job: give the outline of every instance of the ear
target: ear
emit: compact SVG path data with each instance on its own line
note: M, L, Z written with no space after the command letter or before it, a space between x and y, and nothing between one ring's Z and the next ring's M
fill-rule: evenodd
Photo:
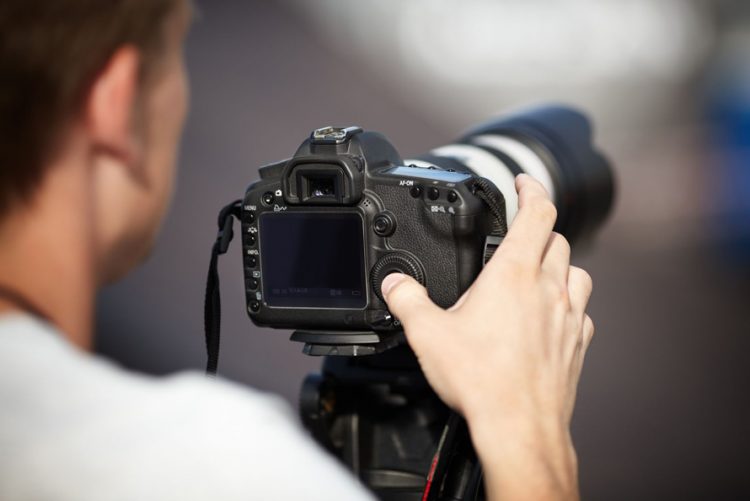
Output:
M120 48L113 54L104 68L96 77L88 94L85 107L86 117L86 129L95 149L106 154L114 156L129 165L135 162L141 151L134 124L139 76L139 53L133 46L125 46Z

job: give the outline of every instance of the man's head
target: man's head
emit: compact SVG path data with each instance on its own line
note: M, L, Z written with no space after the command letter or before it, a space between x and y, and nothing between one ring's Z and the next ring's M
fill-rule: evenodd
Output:
M147 254L166 208L172 188L177 146L187 106L187 85L182 56L182 41L189 15L187 0L4 0L0 5L0 225L17 213L32 210L47 189L63 175L77 176L87 187L84 196L89 197L92 243L99 282L119 276Z

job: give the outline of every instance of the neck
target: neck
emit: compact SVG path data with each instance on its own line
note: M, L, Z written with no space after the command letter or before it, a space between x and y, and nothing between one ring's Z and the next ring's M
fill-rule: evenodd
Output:
M0 285L19 294L47 316L69 341L83 349L89 350L93 343L93 319L96 288L92 198L86 168L68 165L50 167L43 183L30 203L18 207L0 223ZM16 302L0 296L0 313L27 309Z

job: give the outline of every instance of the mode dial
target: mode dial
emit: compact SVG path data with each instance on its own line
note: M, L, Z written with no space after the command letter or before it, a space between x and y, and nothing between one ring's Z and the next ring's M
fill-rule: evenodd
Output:
M370 274L371 284L376 295L382 300L384 300L381 291L382 283L386 276L394 272L401 273L411 276L421 284L425 286L425 274L421 264L417 258L403 252L394 252L382 256L375 264L372 268Z

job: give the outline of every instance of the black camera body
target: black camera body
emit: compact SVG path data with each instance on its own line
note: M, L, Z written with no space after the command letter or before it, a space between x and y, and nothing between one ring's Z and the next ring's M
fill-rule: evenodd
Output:
M467 170L445 169L423 163L406 165L394 147L382 135L355 127L343 128L328 127L314 131L291 159L260 168L260 179L246 190L241 213L247 306L250 317L257 325L306 330L307 339L297 339L315 344L338 345L367 338L367 332L399 332L399 322L390 315L379 291L383 279L391 272L407 273L426 286L433 301L445 308L453 304L476 277L482 267L487 235L492 232L494 216L477 193L476 175Z
M291 340L304 342L306 354L355 356L379 353L405 342L400 325L390 314L380 292L383 279L392 272L406 273L425 285L432 300L441 307L450 307L471 284L499 244L519 205L513 179L522 172L533 176L547 189L559 212L555 228L573 244L591 237L610 211L614 195L614 181L609 163L594 145L591 122L579 111L561 106L542 106L497 119L476 127L454 143L436 148L414 160L404 160L385 136L356 127L316 129L290 159L260 168L260 180L248 186L238 214L242 223L242 239L247 311L256 325L295 330Z

